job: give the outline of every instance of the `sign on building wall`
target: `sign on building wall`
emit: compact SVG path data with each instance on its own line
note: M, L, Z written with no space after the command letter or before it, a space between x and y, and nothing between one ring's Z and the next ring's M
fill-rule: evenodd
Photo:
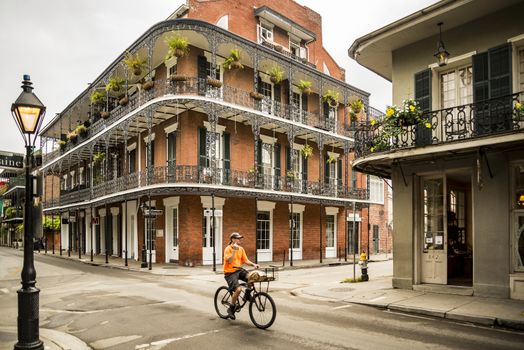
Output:
M219 209L215 209L214 214L214 216L217 217L222 217L223 215L223 211ZM205 209L204 212L204 216L211 217L213 214L213 213L212 209Z
M24 156L21 154L0 151L0 168L22 169L24 168Z

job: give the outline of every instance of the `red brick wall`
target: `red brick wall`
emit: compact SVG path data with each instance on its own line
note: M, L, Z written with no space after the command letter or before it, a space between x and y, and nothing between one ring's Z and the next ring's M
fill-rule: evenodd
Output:
M229 15L229 22L228 27L229 31L233 32L250 40L257 41L257 30L256 28L257 20L254 15L254 8L266 6L290 19L315 34L317 39L308 45L309 53L309 61L315 64L319 70L323 70L323 63L325 62L332 75L337 78L344 80L344 72L322 46L322 29L321 16L312 10L292 0L248 0L242 1L220 0L189 0L188 4L190 8L187 18L197 19L216 24L219 19L225 15ZM279 31L276 31L275 39L279 43L287 47L289 43L279 36Z

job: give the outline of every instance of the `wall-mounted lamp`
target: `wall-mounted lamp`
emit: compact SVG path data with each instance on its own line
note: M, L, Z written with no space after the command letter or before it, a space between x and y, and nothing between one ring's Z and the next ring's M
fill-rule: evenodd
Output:
M444 44L442 40L441 29L443 22L439 22L441 23L438 23L439 29L439 38L437 52L433 55L437 58L437 62L440 67L445 66L447 63L448 59L450 55L446 50L444 46Z

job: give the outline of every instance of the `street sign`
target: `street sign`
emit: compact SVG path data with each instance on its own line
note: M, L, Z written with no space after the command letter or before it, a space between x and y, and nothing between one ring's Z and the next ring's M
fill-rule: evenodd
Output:
M215 209L214 212L214 216L217 217L222 217L223 215L223 210L219 209ZM205 209L204 212L204 216L209 217L213 216L213 210L211 209Z
M0 151L0 168L6 168L23 169L24 167L24 156L21 154Z
M155 217L160 216L163 214L163 210L159 209L143 209L144 217Z

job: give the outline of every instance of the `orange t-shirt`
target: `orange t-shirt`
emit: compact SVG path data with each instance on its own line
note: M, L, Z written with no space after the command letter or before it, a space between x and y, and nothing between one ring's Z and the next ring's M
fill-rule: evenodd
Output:
M232 257L234 250L229 244L224 251L224 273L231 273L237 271L238 269L233 267L238 267L242 266L244 262L248 260L244 249L239 246L234 257L230 263L227 261Z

